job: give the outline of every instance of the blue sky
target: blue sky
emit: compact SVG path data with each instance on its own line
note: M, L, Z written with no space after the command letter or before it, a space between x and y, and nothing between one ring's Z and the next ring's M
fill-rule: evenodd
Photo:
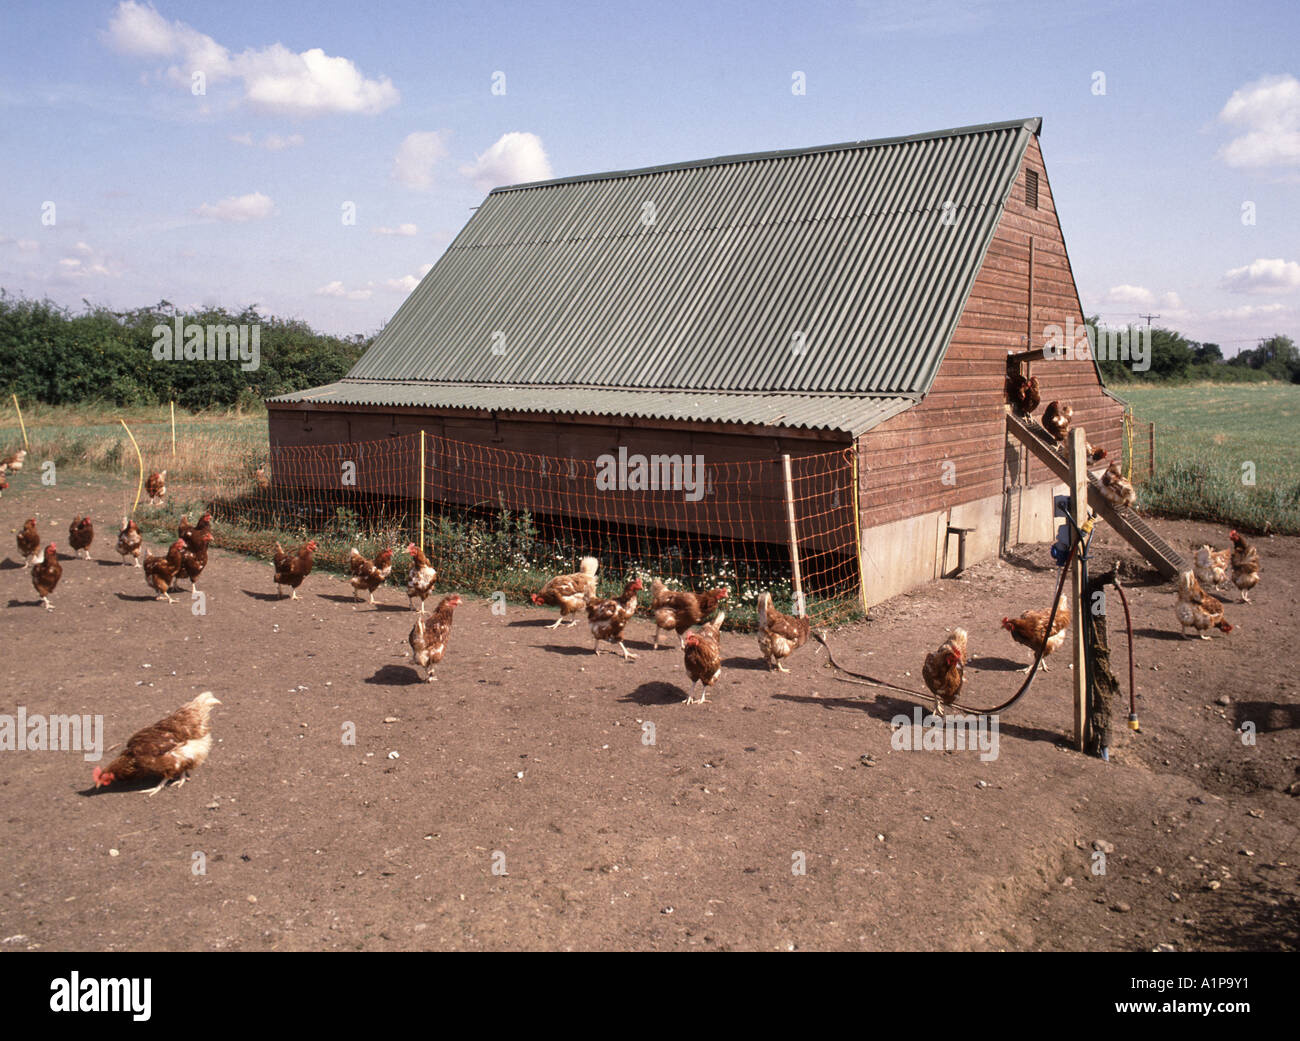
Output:
M161 1L5 5L0 28L0 285L13 294L126 308L152 303L258 305L335 333L370 332L380 327L494 184L930 130L1035 115L1045 118L1041 142L1085 310L1122 323L1141 313L1232 352L1273 331L1300 335L1300 7L1279 1L1229 8L1215 3L819 2L216 4ZM806 75L806 94L790 90L795 71ZM46 202L55 203L53 225L42 221ZM355 204L355 224L342 220L347 202Z

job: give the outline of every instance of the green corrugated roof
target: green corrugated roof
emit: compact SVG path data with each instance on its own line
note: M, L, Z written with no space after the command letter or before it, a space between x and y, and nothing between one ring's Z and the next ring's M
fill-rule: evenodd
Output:
M689 420L707 419L715 422L849 432L855 437L915 403L913 398L900 396L728 393L701 391L650 391L599 389L361 381L346 379L333 384L279 397L276 401L292 404L360 405L462 409L500 413L537 413L561 415L627 416L652 419Z
M920 398L930 388L1039 120L1032 119L784 152L758 153L494 189L346 378L355 393L382 380L405 386L412 404L436 384L560 390L585 400L592 389ZM311 402L313 391L276 400ZM804 350L791 349L801 333Z

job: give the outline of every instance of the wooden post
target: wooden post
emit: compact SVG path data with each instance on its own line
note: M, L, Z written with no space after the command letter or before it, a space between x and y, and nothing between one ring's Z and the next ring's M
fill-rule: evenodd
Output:
M859 486L860 475L859 468L859 442L855 439L853 449L852 464L852 506L854 513L853 529L856 541L855 549L857 561L860 598L864 614L869 614L865 568L863 554Z
M175 413L174 406L174 400L170 401L171 421L172 449L172 457L174 460L176 453Z
M1078 751L1084 751L1087 720L1087 683L1085 654L1082 547L1073 560L1071 579L1072 600L1071 609L1074 709L1074 745ZM1087 499L1088 479L1085 430L1074 426L1070 431L1069 452L1070 465L1071 507L1076 523L1082 526L1087 518Z
M425 446L425 432L422 428L420 432L420 464L419 485L420 491L419 514L419 535L418 544L422 553L425 548L424 538L425 534Z
M795 615L803 617L806 613L802 588L793 492L791 458L788 454L783 454L782 458L787 516L789 545L792 565L792 574Z
M1149 476L1153 476L1156 468L1156 442L1154 422L1150 422L1149 427Z
M21 410L16 393L12 395L19 421L24 443L24 449L30 450L30 447Z
M1034 330L1033 326L1034 304L1035 244L1034 236L1030 236L1029 241L1028 293L1026 327L1026 346L1032 349L1034 342Z

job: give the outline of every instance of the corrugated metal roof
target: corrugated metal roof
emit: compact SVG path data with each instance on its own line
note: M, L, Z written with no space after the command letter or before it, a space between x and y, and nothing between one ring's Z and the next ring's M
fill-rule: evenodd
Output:
M1040 127L1036 119L786 152L760 153L495 189L348 375L348 379L547 388L579 387L921 397L929 389L988 247L1030 138Z
M627 416L653 419L692 420L846 432L856 437L915 403L912 397L790 394L716 393L705 391L638 391L634 390L419 383L406 381L378 382L346 379L333 384L275 398L281 403L410 407L567 415Z

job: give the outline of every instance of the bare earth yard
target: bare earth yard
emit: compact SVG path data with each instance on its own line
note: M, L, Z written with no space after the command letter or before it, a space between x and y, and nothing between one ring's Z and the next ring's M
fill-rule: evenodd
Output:
M592 653L585 628L545 630L554 615L513 604L502 618L467 596L436 682L423 685L404 658L410 618L402 591L382 589L379 608L355 604L340 577L313 573L296 602L276 601L270 565L216 550L203 580L208 613L153 601L139 571L121 566L112 546L123 492L100 478L63 474L56 490L23 472L0 502L0 610L4 679L0 713L102 713L110 746L208 688L218 695L211 760L181 789L88 791L92 765L74 751L0 753L0 937L6 950L542 948L915 949L1297 949L1300 945L1300 788L1300 688L1294 667L1300 538L1259 538L1264 575L1251 606L1227 605L1232 635L1181 642L1165 586L1107 530L1095 542L1095 570L1119 556L1129 562L1142 733L1129 732L1119 704L1110 764L1064 749L1070 714L1068 643L1023 701L1001 719L1000 755L892 751L890 719L913 708L904 697L838 680L811 646L794 657L789 677L766 672L750 634L724 634L725 672L708 705L682 705L687 685L679 650L651 651L652 623L638 618L630 629L634 663ZM920 662L953 624L967 627L974 656L963 701L991 706L1016 688L1027 656L997 625L1002 616L1048 604L1055 577L1044 545L1016 560L984 564L876 608L870 621L830 637L846 666L920 687ZM53 613L40 610L11 534L30 516L63 548L72 513L89 510L98 523L93 562L67 560ZM1220 527L1155 520L1170 543L1227 542ZM1112 623L1115 664L1127 692L1126 649ZM1093 842L1112 845L1104 875L1092 874ZM1258 743L1244 745L1237 727L1251 721ZM643 744L644 722L654 723L655 744Z

